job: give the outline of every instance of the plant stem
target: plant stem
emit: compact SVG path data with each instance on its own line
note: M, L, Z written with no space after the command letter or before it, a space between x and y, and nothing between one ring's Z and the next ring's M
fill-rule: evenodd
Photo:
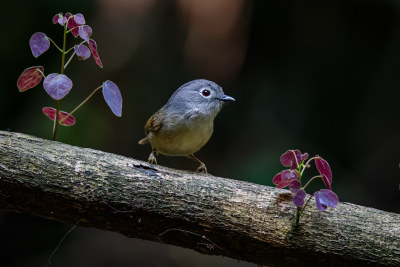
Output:
M305 163L303 168L300 173L300 176L302 176L304 171L308 165L309 165L311 161L316 159L318 157L313 157L311 158Z
M66 64L64 65L64 69L66 69L66 68L69 64L76 53L75 54L75 50L74 52L68 60Z
M302 188L304 189L309 185L311 181L318 178L322 178L322 176L320 175L316 176L315 176L310 179Z
M296 227L298 227L299 223L300 215L301 215L301 211L300 207L297 207L296 215L295 226Z
M65 57L66 51L65 53L66 46L67 22L64 26L63 46L62 50L61 69L60 73L63 74L64 72ZM59 122L60 102L60 100L57 100L57 103L56 114L53 126L53 135L52 140L54 141L56 138Z
M314 195L313 193L311 196L310 194L310 196L305 204L301 210L300 213L303 213L306 207L311 199Z
M54 141L56 138L56 136L58 128L58 123L55 123L58 121L59 117L60 104L60 100L57 100L56 116L53 124L53 133L52 140Z
M74 50L74 52L68 60L64 67L65 70L66 68L69 64L73 57L74 57L76 53ZM68 50L64 53L67 54L72 50L74 49L74 46L72 47ZM83 41L78 45L81 45L87 41Z
M297 208L296 214L295 227L298 227L299 223L300 216L302 215L306 207L311 199L314 195L313 193L308 199L306 203L304 204L302 208L298 207Z
M59 123L61 123L74 113L76 111L92 97L98 90L102 88L102 86L97 87L85 100L84 100L73 110L65 117L61 120L60 121Z
M61 52L62 52L62 50L51 38L47 37L47 39L51 41L56 48Z
M79 26L76 26L72 28L67 31L67 33L68 33L77 28L79 28ZM66 24L67 24L67 23L66 22Z
M40 72L42 74L43 78L46 78L45 74L38 68L36 70Z

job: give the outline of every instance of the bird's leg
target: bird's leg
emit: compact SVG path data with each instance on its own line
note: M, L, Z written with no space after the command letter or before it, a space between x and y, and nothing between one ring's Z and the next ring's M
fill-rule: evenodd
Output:
M151 164L153 164L157 165L157 161L155 155L157 153L155 149L153 149L148 158L148 162Z
M186 156L190 158L200 165L197 169L196 172L200 172L207 173L207 169L205 164L202 162L192 154L190 155Z

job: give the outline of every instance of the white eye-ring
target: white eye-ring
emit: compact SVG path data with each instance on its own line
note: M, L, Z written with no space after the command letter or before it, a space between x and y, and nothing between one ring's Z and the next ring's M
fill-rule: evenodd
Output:
M202 96L207 98L210 97L211 93L211 92L208 88L204 88L202 89L201 89L200 93Z

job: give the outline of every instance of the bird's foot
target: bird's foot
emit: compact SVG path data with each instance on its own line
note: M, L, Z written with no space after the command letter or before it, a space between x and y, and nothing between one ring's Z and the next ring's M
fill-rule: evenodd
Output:
M188 157L195 161L197 163L201 165L196 169L196 172L201 173L207 173L207 170L206 165L197 158L192 154L187 156Z
M155 155L154 156L154 152L155 151L151 152L148 158L148 161L150 164L157 165L157 161Z
M196 172L201 173L207 173L207 169L205 164L201 162L200 166L196 169Z

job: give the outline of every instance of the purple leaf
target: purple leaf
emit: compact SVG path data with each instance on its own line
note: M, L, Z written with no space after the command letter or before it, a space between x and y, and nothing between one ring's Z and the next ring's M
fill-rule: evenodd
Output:
M289 185L291 181L298 178L298 173L295 171L289 170L285 170L275 175L275 177L273 179L273 183L276 184L277 188L283 188Z
M89 48L85 45L81 44L83 45L75 45L74 48L75 52L78 57L79 60L85 60L90 57L91 54Z
M46 91L53 99L57 100L61 99L66 95L67 95L72 87L72 81L65 75L63 74L53 73L48 75L45 79L43 83L43 85Z
M306 192L305 191L301 189L300 191L299 189L293 197L293 203L298 207L299 207L303 206L304 202L304 199L306 195Z
M326 189L321 189L321 190L314 193L316 204L317 208L322 211L326 210L328 206L329 207L335 207L338 203L339 202L338 197L333 191Z
M108 80L104 82L102 86L103 88L102 92L105 100L108 105L112 111L116 116L121 117L122 113L122 97L119 89L117 85L111 81Z
M17 81L17 86L20 92L23 92L34 87L41 82L42 78L43 78L44 68L41 66L33 66L35 67L30 67L24 70L19 77Z
M74 19L75 21L78 25L82 25L85 24L85 20L83 15L80 13L78 13L74 15Z
M67 22L67 18L62 16L62 18L61 16L58 20L58 23L62 26Z
M61 12L57 14L53 17L52 22L53 24L57 24L59 21L59 19L63 17L63 12L62 14Z
M316 166L318 170L321 175L324 182L328 189L331 189L332 179L332 173L329 165L327 161L323 159L319 156L317 154L315 161Z
M289 184L289 188L292 193L296 193L301 187L301 185L300 180L299 182L296 178L296 180L292 180Z
M297 169L302 162L309 157L307 153L303 154L298 150L289 150L283 154L280 159L282 165L286 167L290 167L292 169Z
M68 113L63 111L60 111L59 114L59 122L67 116L69 117L60 123L62 125L66 126L70 126L74 125L76 121L74 117L72 115L68 116ZM45 107L41 109L45 115L53 121L55 120L56 111L57 110L51 107Z
M40 32L36 32L38 33L33 34L30 39L29 44L34 57L36 58L42 54L49 49L50 45L50 42L45 34Z
M92 28L87 25L82 25L84 26L79 26L79 36L84 40L87 42L89 42L89 38L92 34Z
M298 174L297 171L293 170L284 170L282 173L282 179L293 180L291 179L296 179L298 178Z
M96 43L93 39L89 39L89 47L93 55L95 61L98 65L98 67L99 65L102 69L103 65L98 54L97 48L97 44Z

